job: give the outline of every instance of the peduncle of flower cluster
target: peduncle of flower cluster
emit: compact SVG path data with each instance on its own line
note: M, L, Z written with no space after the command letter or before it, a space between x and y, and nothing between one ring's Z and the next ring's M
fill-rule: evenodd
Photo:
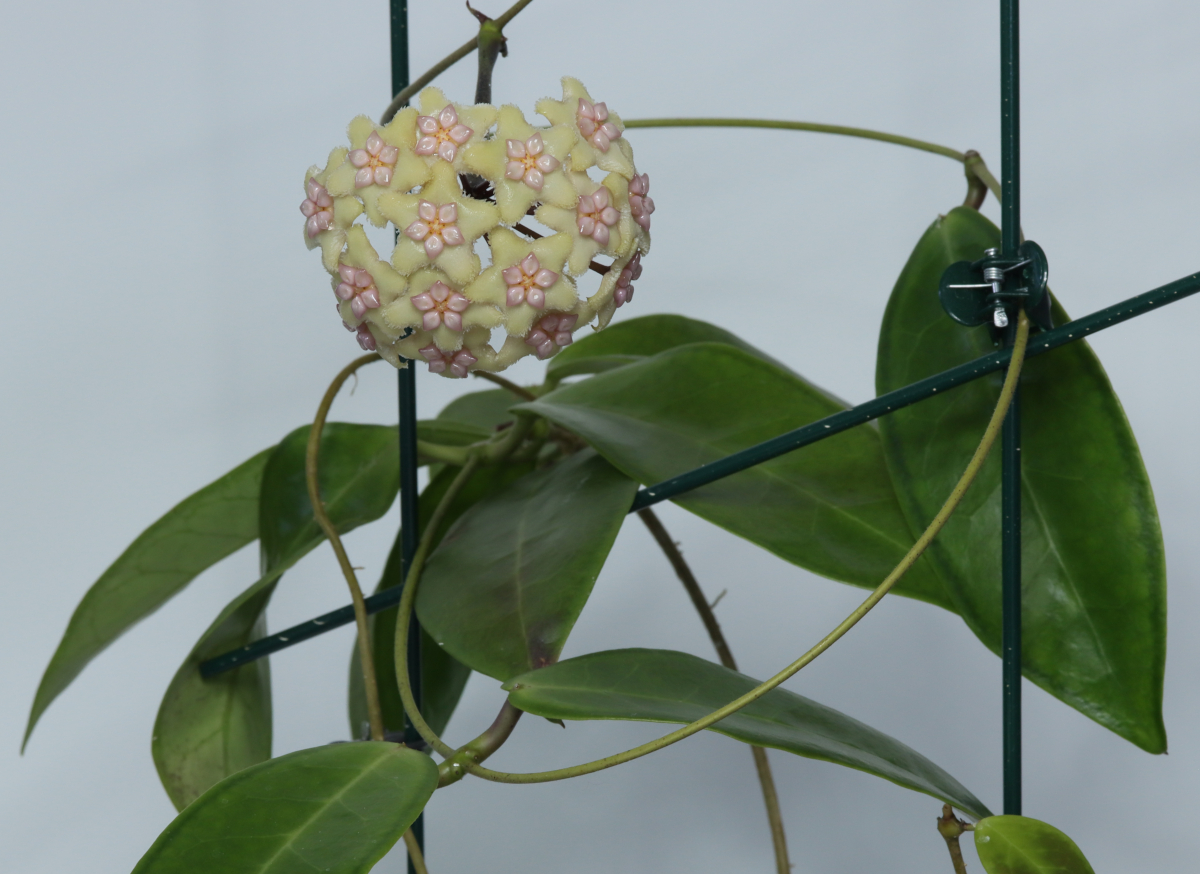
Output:
M384 126L360 115L348 125L349 147L334 148L324 169L314 166L305 174L304 239L310 249L319 247L334 290L339 316L364 350L374 351L398 368L423 359L432 373L461 378L474 370L500 372L528 354L544 360L572 342L573 332L589 324L605 328L617 308L630 301L650 244L650 218L654 210L647 173L639 175L620 118L594 99L579 81L566 76L561 100L540 99L535 110L550 123L534 127L516 106L462 105L450 102L438 88L429 87ZM389 258L381 258L364 230L363 219L377 227L394 226L397 240ZM599 287L586 294L583 280L599 274ZM490 264L484 268L476 246L490 250ZM525 227L530 215L550 233ZM492 336L505 337L495 349Z

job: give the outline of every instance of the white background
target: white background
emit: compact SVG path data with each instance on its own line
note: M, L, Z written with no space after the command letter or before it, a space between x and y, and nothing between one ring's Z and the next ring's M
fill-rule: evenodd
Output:
M325 157L355 113L378 114L389 100L388 23L385 2L45 2L6 5L0 39L3 294L0 628L0 869L21 874L129 870L174 813L157 780L147 747L159 696L199 633L256 572L253 547L214 569L104 653L46 713L23 759L17 751L34 689L76 602L128 542L174 503L310 418L329 377L359 350L335 319L319 258L301 245L302 172ZM727 326L834 392L855 402L872 397L876 329L895 276L928 223L963 199L962 170L951 160L880 144L786 132L636 131L630 137L656 200L655 243L633 305L618 316L674 311ZM864 1L704 4L538 0L508 27L510 57L498 66L494 98L528 110L570 73L625 117L731 114L870 126L981 152L999 174L997 3ZM1188 2L1053 3L1027 4L1023 21L1024 230L1048 251L1057 295L1077 316L1197 270L1200 8ZM1165 705L1171 756L1151 757L1026 684L1026 814L1053 821L1076 839L1100 872L1191 872L1200 846L1200 688L1196 682L1200 497L1195 445L1200 300L1187 300L1094 338L1137 433L1159 502L1169 561L1171 631ZM773 871L768 833L748 750L708 734L638 762L569 783L510 788L469 780L435 796L427 812L432 872L478 871ZM1000 807L1000 665L951 614L895 598L788 686L866 721L932 757L992 806ZM797 872L949 871L934 800L837 766L771 753ZM853 608L862 592L814 577L671 507L663 515L711 595L730 589L717 612L745 672L765 677L793 658ZM644 530L629 522L564 655L630 645L680 648L711 658L708 642L681 589ZM344 682L352 635L345 629L274 657L277 754L346 737ZM573 764L658 734L657 726L574 723L566 730L527 718L494 765L516 770ZM325 547L285 578L270 612L276 630L342 604L347 597ZM410 17L414 75L471 36L473 21L457 2L415 0ZM334 409L335 419L394 422L394 374L376 365ZM489 722L502 697L494 682L475 676L448 735L461 743ZM396 522L393 515L347 540L368 581L380 570ZM420 410L430 416L455 394L483 386L420 376ZM439 82L457 101L470 102L475 70L467 61ZM533 382L541 368L529 364L515 375ZM403 870L396 853L376 870Z

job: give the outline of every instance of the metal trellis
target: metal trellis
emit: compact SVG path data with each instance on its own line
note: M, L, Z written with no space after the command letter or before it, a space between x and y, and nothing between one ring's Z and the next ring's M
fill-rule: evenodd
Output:
M1019 278L1014 269L1026 264L1035 245L1020 241L1018 0L1000 0L1001 28L1002 246L975 264L954 266L982 270L986 280L988 264L997 269L991 295L978 294L976 309L999 328L1007 325L1007 311L1013 306L1028 306L1032 318L1044 329L1029 338L1027 357L1037 356L1200 291L1200 271L1053 329L1035 310L1040 302L1026 289L1013 289ZM1004 348L643 489L636 494L630 512L656 504L842 432L1005 368L1010 360L1013 326L1007 326ZM1006 416L1002 439L1002 646L1004 814L1021 814L1021 676L1020 411L1018 391ZM415 367L399 370L400 491L403 569L405 576L417 545L417 468ZM214 676L354 621L353 607L349 605L201 663L203 677ZM391 0L392 93L399 93L408 83L407 0ZM417 702L421 703L419 627L414 614L409 640L409 677ZM367 611L372 614L399 604L403 587L393 587L366 598ZM408 729L405 742L423 748L423 741ZM422 819L412 826L423 847ZM1044 259L1040 281L1045 284Z

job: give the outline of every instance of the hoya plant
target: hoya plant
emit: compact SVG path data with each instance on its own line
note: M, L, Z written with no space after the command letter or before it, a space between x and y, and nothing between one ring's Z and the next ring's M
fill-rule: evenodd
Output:
M888 784L923 797L945 870L963 874L971 863L992 874L1091 873L1084 851L1047 816L1021 816L1019 735L1006 735L1004 797L991 798L944 760L938 723L902 740L864 714L798 690L793 679L871 635L872 613L885 599L952 616L977 650L1007 656L1013 675L1141 754L1165 754L1166 554L1153 490L1133 431L1106 371L1085 336L1200 290L1195 275L1075 322L1048 286L1046 255L1014 223L1019 181L1011 134L1001 175L978 153L875 130L768 118L636 118L588 78L600 60L585 39L576 66L540 82L506 80L504 58L538 51L539 39L512 23L548 14L524 0L494 18L469 6L474 38L409 84L404 3L393 9L393 99L379 115L357 114L351 88L345 132L295 170L294 258L306 258L311 280L294 299L324 312L346 363L311 390L315 415L173 506L126 547L75 606L37 688L24 735L28 744L53 703L109 645L218 564L256 543L261 569L210 622L166 686L150 735L152 764L177 815L145 851L134 872L368 872L395 848L418 874L442 870L423 836L441 798L470 784L495 783L487 816L512 819L513 846L491 848L495 865L519 867L525 785L564 783L561 806L536 812L567 840L587 807L591 774L641 767L705 733L718 734L758 785L760 832L778 874L810 867L781 794L780 763L798 757L862 773L864 792ZM778 258L788 261L788 205L777 189L794 167L754 173L754 138L784 131L826 133L950 158L960 166L957 198L911 231L912 248L877 311L876 401L852 405L783 361L773 297L785 294L722 234L731 225L777 241ZM672 528L683 511L762 560L801 569L854 593L854 604L817 633L770 640L771 670L745 670L719 616L727 592L753 598L754 574L736 555L719 568L693 561ZM653 621L701 628L710 648L704 655L613 635L614 645L573 651L568 643L631 526L641 528L662 554L656 577L677 577L687 609ZM344 737L275 756L271 656L348 624L355 628L343 687L312 706L345 708ZM657 270L652 233L698 216L710 227L687 244L721 285L729 308L757 313L747 336L690 312L661 313L652 296L673 277ZM267 622L273 600L308 554L332 551L348 605L299 623ZM659 168L707 127L737 129L741 162L712 161L711 176L689 187L662 188ZM399 372L399 425L336 420L352 384L378 370ZM613 726L604 754L567 762L552 733L592 721ZM456 712L469 682L493 690L494 712L472 725ZM475 93L455 93L436 79L464 56L477 59ZM724 185L744 189L738 216L706 216L706 191ZM415 421L414 392L433 382L454 388L446 405ZM386 530L391 552L375 566L356 555L365 526ZM538 761L505 759L505 745L525 731L543 731ZM864 823L847 823L842 864L852 866ZM1004 582L1017 571L1016 644ZM964 679L948 664L937 685L949 696ZM1005 704L1005 727L1020 726L1019 697ZM998 225L982 209L998 202L1008 211ZM652 723L641 734L619 733L621 723Z

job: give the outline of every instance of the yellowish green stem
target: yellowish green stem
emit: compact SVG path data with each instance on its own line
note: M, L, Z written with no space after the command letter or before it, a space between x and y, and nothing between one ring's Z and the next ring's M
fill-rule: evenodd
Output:
M358 631L358 646L367 700L371 736L372 740L383 740L385 731L377 683L364 598L353 568L335 527L327 515L320 495L319 476L319 460L320 440L328 412L338 392L347 379L363 366L381 360L377 354L369 354L354 360L339 373L330 385L321 401L310 432L306 450L305 467L307 489L315 520L331 543L351 594Z

